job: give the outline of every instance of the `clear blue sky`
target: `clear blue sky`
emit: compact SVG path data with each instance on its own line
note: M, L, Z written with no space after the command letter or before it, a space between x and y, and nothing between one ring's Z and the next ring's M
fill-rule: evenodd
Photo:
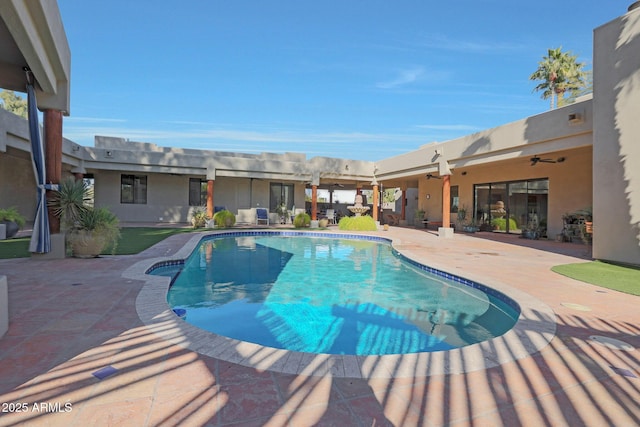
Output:
M441 2L421 0L226 1L218 0L112 0L106 1L58 0L72 55L71 92L71 116L64 120L64 137L92 147L94 135L118 136L165 146L244 152L304 152L308 157L325 156L377 160L413 150L428 142L448 140L546 111L550 104L531 91L536 84L528 79L547 49L562 46L591 68L593 29L625 13L632 0L540 1L536 2L496 0Z

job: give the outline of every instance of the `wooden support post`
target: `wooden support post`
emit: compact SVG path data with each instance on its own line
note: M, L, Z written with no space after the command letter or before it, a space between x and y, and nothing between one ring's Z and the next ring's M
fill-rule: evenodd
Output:
M63 139L62 134L62 111L48 109L43 112L44 130L44 148L45 154L46 184L59 184L62 178L62 143ZM56 234L60 233L60 220L49 210L49 226L51 234ZM47 190L47 198L52 198L52 192Z
M213 218L214 212L214 180L208 180L207 183L207 214L209 218Z

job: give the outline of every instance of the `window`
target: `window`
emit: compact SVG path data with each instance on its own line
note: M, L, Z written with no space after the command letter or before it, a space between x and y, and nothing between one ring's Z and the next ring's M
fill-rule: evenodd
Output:
M544 236L546 232L548 209L549 180L545 178L535 180L480 184L474 185L474 219L487 231L514 233L519 234L524 230L530 228L532 223L537 224L538 231Z
M459 204L459 187L457 186L451 186L450 189L450 212L454 213L458 212Z
M292 209L294 202L294 185L292 184L270 183L270 203L269 208L271 212L277 212L277 208L283 204L285 205L286 209Z
M95 179L93 174L87 174L89 173L83 175L83 181L86 187L89 191L89 196L90 200L87 201L87 205L94 206L95 198Z
M147 204L147 176L133 175L121 175L121 203L126 204Z
M190 178L189 185L189 206L206 206L207 202L207 194L208 190L207 188L208 184L206 180L202 180L197 178Z

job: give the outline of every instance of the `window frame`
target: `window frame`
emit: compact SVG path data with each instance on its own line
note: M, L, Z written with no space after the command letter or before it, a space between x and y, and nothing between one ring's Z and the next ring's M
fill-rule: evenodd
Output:
M188 194L189 200L189 206L195 207L199 207L206 206L207 202L208 194L208 181L200 178L189 178L189 190ZM199 186L199 199L197 202L193 199L195 192L192 188L192 186L197 183Z
M120 203L123 204L147 204L147 200L148 180L147 175L121 174ZM129 185L130 189L129 191L124 187ZM125 193L130 192L130 197Z

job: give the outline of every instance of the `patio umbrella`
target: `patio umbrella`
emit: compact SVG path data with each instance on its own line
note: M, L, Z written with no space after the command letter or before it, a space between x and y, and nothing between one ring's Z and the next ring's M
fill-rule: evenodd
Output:
M40 131L36 98L31 73L27 71L28 115L28 119L30 134L32 159L34 168L37 188L37 205L32 234L29 249L33 253L50 253L51 247L48 214L46 199L46 188L52 186L47 186L45 182L45 166L44 151L40 135Z

